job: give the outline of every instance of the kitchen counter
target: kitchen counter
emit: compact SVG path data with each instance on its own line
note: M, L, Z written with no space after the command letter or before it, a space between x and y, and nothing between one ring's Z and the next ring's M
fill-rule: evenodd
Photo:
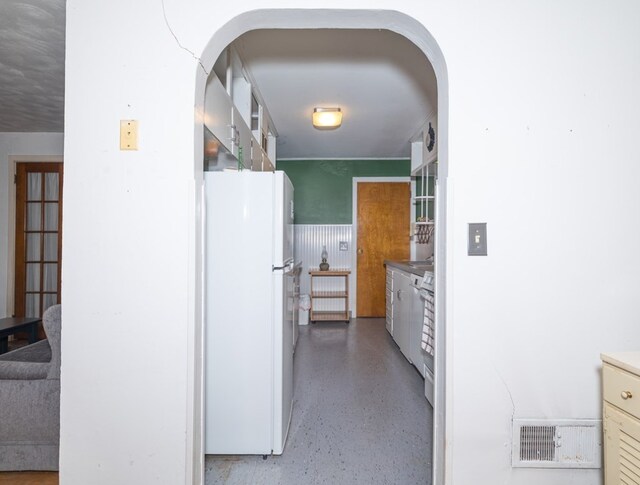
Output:
M387 267L394 267L408 273L414 274L418 276L424 276L425 272L433 272L433 263L425 261L413 261L403 260L399 261L389 260L385 260L384 263Z

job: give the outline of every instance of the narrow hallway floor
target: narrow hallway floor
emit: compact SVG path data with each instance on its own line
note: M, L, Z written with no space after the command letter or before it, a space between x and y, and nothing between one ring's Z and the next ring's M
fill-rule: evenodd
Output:
M310 485L323 484L431 484L431 453L432 409L424 395L424 383L417 371L404 357L386 330L384 319L353 319L349 325L338 323L321 323L301 327L294 363L294 405L288 440L282 456L270 456L264 461L261 456L226 456L206 455L205 460L205 484L253 484Z

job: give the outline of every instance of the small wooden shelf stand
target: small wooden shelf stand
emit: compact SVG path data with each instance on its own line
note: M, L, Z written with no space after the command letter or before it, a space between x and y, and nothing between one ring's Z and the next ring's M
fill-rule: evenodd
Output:
M310 287L310 299L311 303L310 316L310 320L313 324L318 321L344 321L348 323L350 319L349 302L349 280L350 270L344 269L340 269L321 271L318 269L311 269L309 272L311 278ZM314 279L321 278L327 278L330 277L340 277L344 278L344 289L328 291L314 289ZM314 309L316 301L321 299L342 299L344 303L344 311L319 311Z

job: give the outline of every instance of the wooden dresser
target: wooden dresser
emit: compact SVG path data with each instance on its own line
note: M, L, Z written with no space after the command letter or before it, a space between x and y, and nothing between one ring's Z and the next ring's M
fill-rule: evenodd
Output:
M605 485L640 485L640 352L602 353L603 369L603 412Z

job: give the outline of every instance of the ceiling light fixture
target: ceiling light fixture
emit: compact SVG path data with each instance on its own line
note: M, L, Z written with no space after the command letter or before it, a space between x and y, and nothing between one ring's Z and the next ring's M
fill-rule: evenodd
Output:
M342 122L342 113L340 108L324 108L316 107L314 109L312 119L314 127L321 129L330 129L339 127Z

